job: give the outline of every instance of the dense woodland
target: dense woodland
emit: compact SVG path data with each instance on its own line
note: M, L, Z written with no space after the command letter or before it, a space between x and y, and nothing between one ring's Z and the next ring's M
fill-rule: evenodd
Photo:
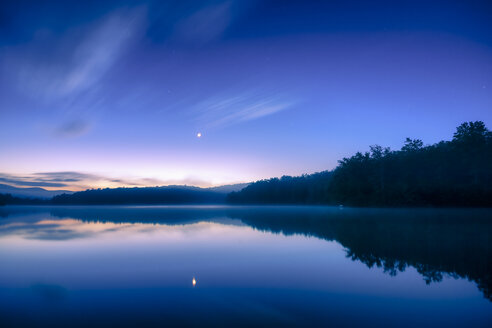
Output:
M225 196L223 193L216 192L201 188L181 186L170 186L166 187L131 188L97 189L88 190L71 194L64 194L53 197L51 203L57 205L97 205L140 204L200 204L223 203Z
M70 194L63 194L55 196L50 199L22 198L13 196L9 194L0 194L0 205L101 205L146 205L169 204L217 204L225 202L226 193L210 189L186 186L165 186L163 187L129 188L119 188L91 189Z
M402 149L395 151L379 146L371 146L369 152L359 152L351 157L341 159L336 170L297 177L285 177L259 181L252 184L240 191L229 194L228 199L229 203L249 204L282 203L315 204L326 204L356 206L492 206L492 134L486 127L482 121L462 123L457 129L451 141L442 141L436 144L425 146L421 140L407 138Z
M0 206L5 205L40 205L45 204L49 201L45 200L36 198L22 198L14 196L10 194L1 194L0 192Z

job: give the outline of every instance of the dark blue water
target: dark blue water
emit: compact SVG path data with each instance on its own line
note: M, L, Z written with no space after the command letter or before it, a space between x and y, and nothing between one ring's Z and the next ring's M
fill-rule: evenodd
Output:
M37 326L58 327L89 326L285 326L407 326L492 327L492 210L383 209L361 209L318 207L2 207L0 211L0 327Z

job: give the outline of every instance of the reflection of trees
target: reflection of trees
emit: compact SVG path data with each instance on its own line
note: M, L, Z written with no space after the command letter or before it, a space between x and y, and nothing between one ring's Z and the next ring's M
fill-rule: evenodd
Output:
M257 212L244 212L238 215L242 221L258 229L287 234L302 234L340 242L347 250L347 257L361 262L370 267L380 267L388 274L395 275L411 265L424 277L426 283L441 281L444 274L474 281L487 299L492 299L492 239L492 212L488 210L387 210L365 209L323 210L319 209L313 213L280 213L273 211L264 211L262 215Z

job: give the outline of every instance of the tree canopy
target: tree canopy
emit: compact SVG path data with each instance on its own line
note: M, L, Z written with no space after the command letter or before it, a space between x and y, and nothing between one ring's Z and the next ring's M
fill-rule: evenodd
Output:
M457 127L452 140L425 146L422 140L406 138L402 148L396 151L377 145L371 146L368 152L358 152L353 156L341 159L335 170L297 177L285 177L259 181L248 186L241 191L229 194L228 201L232 203L274 203L331 204L335 205L340 204L354 206L492 206L492 134L481 121L464 123Z

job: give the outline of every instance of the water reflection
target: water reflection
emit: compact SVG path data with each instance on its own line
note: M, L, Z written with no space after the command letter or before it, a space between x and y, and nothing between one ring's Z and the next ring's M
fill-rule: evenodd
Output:
M384 271L393 276L410 266L415 268L424 278L426 283L442 281L443 274L473 280L487 299L492 300L492 211L486 210L408 209L404 210L388 209L345 209L341 212L331 209L313 214L293 213L287 210L281 215L271 210L263 210L261 214L256 213L252 215L245 211L237 216L245 223L259 229L286 234L304 234L328 240L335 240L346 248L348 257L355 261L360 261L370 267L382 267Z
M417 209L406 210L384 209L344 209L320 207L166 207L57 207L53 208L19 207L1 208L0 236L16 235L26 239L47 240L63 240L89 238L102 234L119 231L141 232L169 226L192 226L200 222L212 222L228 225L238 225L245 224L258 230L287 235L301 234L339 243L345 248L346 256L354 261L359 261L370 267L380 267L391 277L411 266L420 273L427 284L441 281L444 274L473 281L486 298L492 300L492 211L479 209L473 210ZM46 213L41 219L38 213ZM191 284L197 285L194 277Z
M336 326L489 326L492 319L491 284L491 210L388 210L315 207L0 207L0 326L141 326L145 325L214 326L326 326L330 324Z

